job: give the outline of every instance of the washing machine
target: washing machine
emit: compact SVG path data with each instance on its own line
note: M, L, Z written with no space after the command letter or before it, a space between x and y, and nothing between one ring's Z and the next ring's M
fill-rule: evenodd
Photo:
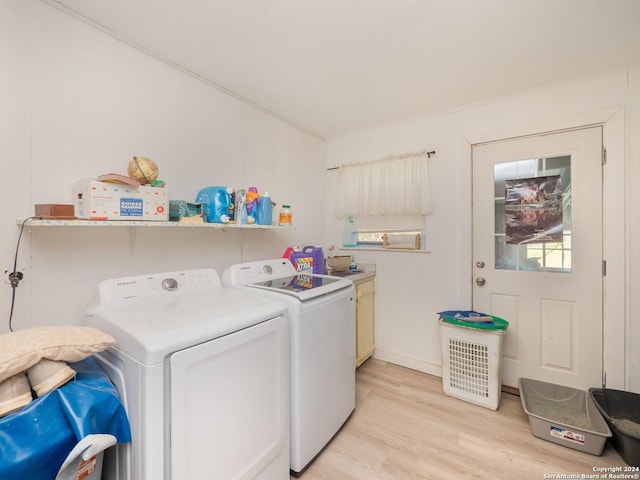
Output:
M296 477L303 472L336 434L355 409L355 307L353 283L347 279L321 275L299 274L289 260L282 258L234 265L223 272L222 285L230 287L235 287L260 298L280 299L288 305L287 323L289 327L290 361L290 468Z
M287 306L272 299L247 295L236 289L222 288L218 273L212 269L201 269L109 279L99 284L99 301L89 307L84 316L84 323L111 334L117 343L97 357L119 392L128 415L132 433L132 442L106 452L102 478L121 480L157 480L240 479L283 480L289 477L288 329L286 325Z

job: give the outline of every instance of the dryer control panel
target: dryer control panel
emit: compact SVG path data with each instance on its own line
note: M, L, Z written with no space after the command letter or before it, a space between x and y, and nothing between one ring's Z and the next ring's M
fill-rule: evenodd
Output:
M110 279L101 282L99 286L100 303L104 305L118 304L132 300L163 295L178 295L191 294L221 287L220 279L215 269L197 269L181 271L160 273Z
M223 282L226 286L247 285L266 281L295 275L298 273L290 261L285 258L265 260L233 265L223 272Z

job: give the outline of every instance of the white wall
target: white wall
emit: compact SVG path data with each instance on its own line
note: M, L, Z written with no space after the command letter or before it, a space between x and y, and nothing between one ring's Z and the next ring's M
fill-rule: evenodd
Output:
M640 392L640 291L640 258L635 247L640 234L640 195L636 191L639 157L640 68L609 73L460 109L336 137L324 142L279 121L141 53L35 0L4 0L0 4L0 123L0 176L5 181L0 192L0 271L11 270L19 230L15 221L33 214L33 203L71 203L70 188L75 180L113 171L122 173L131 155L148 156L157 162L173 198L191 200L202 186L218 184L246 187L253 185L270 192L275 202L293 204L296 222L294 230L213 232L209 230L69 228L36 229L23 235L18 268L26 277L16 291L15 328L45 324L79 323L81 314L94 295L98 281L108 277L211 265L220 271L232 263L280 255L286 246L341 242L341 225L333 219L331 201L336 175L324 168L424 148L438 152L431 162L434 213L428 218L428 255L403 252L356 252L357 261L376 264L377 356L430 373L439 373L440 361L436 311L471 306L471 258L470 143L594 122L623 109L623 150L617 157L622 163L623 191L621 247L613 265L624 276L620 314L625 331L623 376L630 387ZM12 288L0 282L0 319L7 319ZM8 331L7 321L0 321L0 333Z
M468 259L470 225L463 219L468 213L470 185L462 156L457 114L427 119L417 119L329 139L327 143L327 167L358 161L372 160L391 154L423 149L436 150L436 155L430 159L430 178L433 214L428 217L426 242L431 254L402 251L387 251L383 252L359 251L353 252L358 263L376 263L376 356L427 372L439 374L440 358L436 326L437 318L436 312L467 305L470 301L463 275ZM327 243L341 244L341 223L334 219L331 201L327 215L328 234ZM337 172L329 171L328 185L332 190L336 188Z
M635 188L640 160L640 135L637 118L640 107L640 66L624 71L609 72L508 97L450 112L418 118L327 139L327 166L378 159L390 154L422 149L435 150L437 154L429 160L433 207L433 213L428 219L427 243L431 253L355 251L356 260L376 264L376 356L430 373L441 374L439 336L436 311L471 308L471 145L475 143L596 123L604 123L609 157L605 194L608 203L605 257L610 268L606 281L607 297L606 366L610 387L640 389L640 304L638 286L640 259L635 246L638 241L640 197ZM340 243L341 225L332 215L333 206L329 205L327 216L327 243ZM328 188L335 188L335 175L328 177Z
M0 85L0 151L0 177L2 184L0 191L0 221L2 225L0 236L0 271L3 275L3 281L0 285L0 318L2 318L0 332L8 329L7 322L11 296L11 289L6 281L5 271L12 271L18 233L16 226L16 219L29 214L30 195L31 117L31 42L29 33L31 29L31 7L29 2L12 1L0 3ZM25 287L16 292L17 299L26 309L24 319L29 319L29 286Z
M275 202L293 205L295 226L292 230L222 231L208 229L138 228L35 228L23 234L18 267L26 276L16 291L14 329L45 324L79 324L83 310L94 298L98 282L103 278L209 266L221 272L232 263L280 256L288 245L318 244L324 237L324 207L321 201L325 193L324 142L263 113L36 0L4 0L0 4L0 112L1 200L0 269L11 271L19 229L15 222L33 214L34 203L72 203L71 188L74 181L109 172L123 173L132 155L146 156L157 162L172 199L194 200L199 189L209 185L227 185L242 189L251 186L268 191ZM0 283L0 334L8 330L11 287Z

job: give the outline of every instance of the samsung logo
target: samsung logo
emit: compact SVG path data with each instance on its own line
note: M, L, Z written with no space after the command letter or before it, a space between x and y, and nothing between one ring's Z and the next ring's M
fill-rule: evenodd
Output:
M120 287L121 286L134 285L137 283L134 279L134 281L127 281L117 282L117 284L116 285Z

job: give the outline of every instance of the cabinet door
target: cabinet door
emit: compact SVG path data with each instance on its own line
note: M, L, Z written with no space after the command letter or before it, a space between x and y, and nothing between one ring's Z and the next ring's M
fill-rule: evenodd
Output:
M364 361L372 355L375 347L374 332L374 299L375 285L373 279L368 279L356 284L357 303L356 318L356 367L360 366Z

